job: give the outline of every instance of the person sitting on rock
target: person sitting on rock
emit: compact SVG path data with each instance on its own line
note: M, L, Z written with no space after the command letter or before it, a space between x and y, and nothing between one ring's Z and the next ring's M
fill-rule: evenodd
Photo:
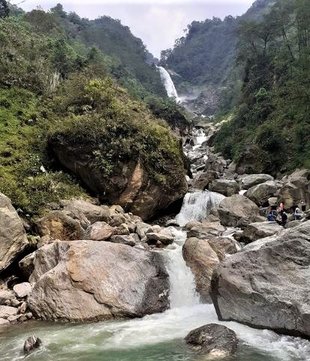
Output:
M286 225L288 217L285 211L283 210L279 212L276 218L276 222L280 225L282 225L284 228Z
M271 209L268 214L267 216L267 220L270 221L274 222L275 220L276 222L277 214L276 210Z
M302 214L303 215L301 210L297 207L296 207L294 212L294 216L295 220L299 220L302 218Z

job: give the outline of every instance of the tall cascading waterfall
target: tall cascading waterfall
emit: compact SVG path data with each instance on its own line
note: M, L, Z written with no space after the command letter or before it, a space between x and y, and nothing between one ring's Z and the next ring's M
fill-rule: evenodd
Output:
M177 101L175 102L179 102L179 99L177 91L169 73L166 69L160 66L157 67L160 73L161 79L165 87L168 97L174 98Z

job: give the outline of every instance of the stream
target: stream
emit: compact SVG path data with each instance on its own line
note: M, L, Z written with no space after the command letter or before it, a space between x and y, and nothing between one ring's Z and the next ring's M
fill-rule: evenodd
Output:
M175 238L175 242L161 252L165 260L170 282L170 309L162 313L149 315L139 319L112 321L84 324L70 324L33 321L0 329L0 361L6 361L25 360L30 361L74 361L201 361L205 360L187 347L183 339L191 329L210 323L222 323L235 331L239 339L238 352L232 357L221 360L226 361L310 361L310 342L299 338L278 335L272 331L255 329L233 322L219 322L213 306L209 304L201 304L195 290L195 284L193 275L183 259L182 252L182 247L186 239L186 232L181 228L169 227ZM224 196L216 193L205 191L190 192L185 196L182 208L176 220L181 227L191 220L203 220L213 207L217 206ZM41 338L43 345L39 350L25 357L21 351L26 338L33 334ZM203 159L204 151L200 148L206 139L205 134L198 129L195 145L187 152L191 159ZM170 96L177 97L173 83L167 71L161 68L161 75L165 77L165 84L169 85Z

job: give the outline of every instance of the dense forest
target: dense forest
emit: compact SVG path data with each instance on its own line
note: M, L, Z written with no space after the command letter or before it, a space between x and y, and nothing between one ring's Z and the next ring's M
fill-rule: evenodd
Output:
M155 66L147 63L149 56L141 40L134 37L128 27L124 27L118 20L102 17L92 21L80 18L76 13L66 13L60 3L49 11L36 10L26 13L16 7L9 6L5 0L0 0L0 190L10 197L15 206L30 214L38 214L45 204L75 195L87 194L77 181L56 164L47 143L55 134L77 132L79 137L87 138L94 146L94 157L105 170L107 178L120 160L130 153L133 158L142 160L145 168L153 179L159 183L165 181L165 162L171 158L179 156L179 145L171 134L165 119L173 127L186 126L186 118L174 102L168 99ZM102 143L103 139L110 141L110 150Z
M185 36L177 39L173 48L162 51L161 56L161 62L169 69L173 71L172 75L180 91L185 93L191 90L192 87L202 90L206 88L210 89L217 94L218 100L216 110L226 111L237 100L234 94L240 87L239 81L240 75L240 69L235 67L236 55L237 52L236 47L238 40L238 28L240 23L245 20L260 20L263 15L268 11L275 0L257 0L244 15L236 18L229 16L222 19L214 17L201 22L195 20L187 27Z
M308 0L257 0L245 14L237 18L227 17L223 20L214 18L203 22L193 22L188 28L186 36L177 40L174 48L163 52L161 61L177 74L175 78L181 90L185 83L189 83L194 86L211 87L217 92L218 105L216 110L218 119L231 119L222 128L215 140L216 149L223 153L225 157L234 159L238 163L249 164L248 171L273 173L285 172L300 166L310 167L309 91L310 69L309 50L310 4Z
M310 167L310 126L309 113L310 95L309 91L310 77L310 3L306 0L282 0L277 2L261 21L245 21L240 24L238 32L237 60L244 70L242 87L237 108L232 120L224 125L215 140L216 147L227 157L234 158L237 163L251 163L254 171L269 172L274 174L278 172L285 172L301 166Z

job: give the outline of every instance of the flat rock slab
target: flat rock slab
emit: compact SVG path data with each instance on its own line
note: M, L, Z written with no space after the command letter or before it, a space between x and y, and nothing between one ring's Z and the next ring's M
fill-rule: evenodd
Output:
M271 222L265 221L267 222L255 222L248 225L245 228L242 235L242 241L249 243L257 240L263 238L268 237L283 231L283 227L279 225L275 222Z

